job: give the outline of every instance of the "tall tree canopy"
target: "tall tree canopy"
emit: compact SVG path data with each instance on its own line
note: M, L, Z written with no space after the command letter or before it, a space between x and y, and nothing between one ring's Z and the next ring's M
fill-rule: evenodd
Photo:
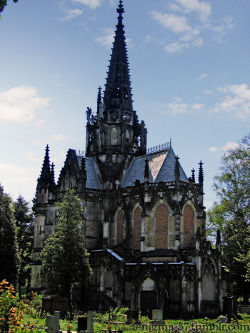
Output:
M250 134L244 137L236 147L227 151L222 158L221 173L215 177L214 187L220 202L215 204L208 213L210 221L214 228L220 229L222 236L222 246L223 244L222 260L223 264L235 275L237 281L239 294L244 294L246 299L250 292L249 281L250 267L250 191L249 186L250 182Z
M2 12L7 4L7 0L0 0L0 14ZM19 1L17 0L13 0L14 3L17 3Z
M83 221L83 211L80 200L74 193L74 190L68 189L62 201L59 205L60 210L59 221L54 234L49 237L45 243L45 246L41 254L42 265L41 276L42 281L45 285L48 293L64 296L70 299L71 290L74 283L82 283L91 275L91 269L89 263L89 257L85 245L82 219Z
M0 184L0 281L5 279L15 286L17 285L18 273L18 265L19 265L17 244L16 235L16 228L14 214L14 209L12 199L8 195L4 193L4 188Z
M18 282L19 286L25 286L30 287L31 273L32 254L33 246L33 241L34 223L33 216L29 208L28 204L22 196L19 196L14 203L14 212L17 230L17 240L19 251L20 264L20 268Z

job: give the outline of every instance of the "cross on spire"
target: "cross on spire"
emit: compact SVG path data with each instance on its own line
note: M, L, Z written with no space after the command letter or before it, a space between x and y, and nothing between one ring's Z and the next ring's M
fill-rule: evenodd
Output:
M122 18L122 14L124 13L124 9L123 5L122 0L120 0L117 10L117 13L120 15L118 16Z

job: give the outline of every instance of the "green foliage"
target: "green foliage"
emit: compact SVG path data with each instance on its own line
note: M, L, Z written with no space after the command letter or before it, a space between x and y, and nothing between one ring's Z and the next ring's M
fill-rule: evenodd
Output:
M4 189L0 186L0 281L5 279L15 286L16 286L18 275L18 269L19 261L17 248L16 231L13 203L11 199L8 195L4 193Z
M14 213L16 222L17 232L17 242L19 250L20 266L19 276L18 281L19 286L28 286L29 288L31 277L31 265L32 261L33 239L34 221L33 216L28 206L28 202L26 202L22 196L19 196L17 200L14 203Z
M3 280L0 284L0 331L3 332L8 332L9 326L9 318L16 308L18 304L18 299L15 294L15 290L14 287L5 280Z
M83 211L80 199L75 195L73 190L68 189L61 203L59 204L60 210L59 222L56 228L55 234L47 239L45 246L41 254L42 265L41 276L42 281L45 285L48 293L56 294L70 298L71 289L74 283L80 283L82 284L87 280L91 273L91 269L89 263L89 256L85 246L83 230Z
M238 294L243 293L246 298L250 291L249 284L245 282L249 279L250 269L250 256L249 252L250 244L250 192L249 188L250 180L250 134L241 140L238 146L226 152L222 158L221 173L215 177L214 187L220 202L215 204L208 213L209 218L210 232L214 233L216 228L221 231L222 239L222 258L223 264L227 266L235 275L239 289Z
M0 0L0 14L2 12L7 4L7 0ZM17 3L19 1L17 0L13 0L14 3ZM1 14L0 17L1 19Z

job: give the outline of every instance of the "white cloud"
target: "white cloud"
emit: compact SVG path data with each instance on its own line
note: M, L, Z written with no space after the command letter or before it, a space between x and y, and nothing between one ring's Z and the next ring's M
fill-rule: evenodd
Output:
M85 5L92 9L96 9L98 7L102 4L102 0L71 0L72 2L76 2L81 4L84 5Z
M61 19L64 21L68 21L77 17L83 14L83 11L79 9L68 9L63 10L65 11L65 17Z
M202 20L207 20L207 19L211 13L212 9L211 5L207 2L201 2L198 0L177 0L175 1L184 8L187 13L194 11L198 12L199 15Z
M40 170L40 166L39 168L29 167L25 167L13 164L8 164L0 163L0 173L4 178L4 182L0 182L4 189L6 193L11 193L15 200L19 195L24 196L26 200L30 200L34 197L35 191L35 184L34 180L38 177Z
M187 108L187 104L183 103L180 102L182 101L178 98L176 98L177 100L177 102L174 102L167 105L167 107L171 110L172 114L182 114L186 113Z
M187 19L183 16L177 16L173 14L164 14L157 11L152 11L151 14L153 18L166 28L170 29L172 32L177 33L189 32L193 30L192 29L188 24Z
M168 13L164 14L157 11L152 11L151 15L155 20L175 34L179 35L179 40L176 42L172 42L165 46L165 50L170 53L178 52L185 48L192 46L199 47L203 44L203 39L199 36L200 32L197 28L192 28L189 24L187 19L183 16L178 16L172 13L168 14Z
M198 80L202 80L208 77L208 74L206 73L201 74L198 78Z
M204 105L205 104L200 104L196 103L198 104L193 104L192 106L193 110L200 110Z
M185 48L194 47L201 47L204 43L204 38L200 35L205 31L209 31L214 33L214 39L220 42L222 41L222 37L231 29L235 26L231 16L224 17L218 25L214 26L211 21L212 6L209 1L193 0L172 0L168 6L169 12L167 13L163 13L155 10L150 13L151 17L175 35L168 36L169 44L164 46L165 51L171 53L183 51ZM193 14L190 21L188 20L189 14ZM201 22L197 23L197 15ZM150 41L155 41L152 37Z
M21 86L12 88L8 90L0 92L0 123L15 122L23 123L28 122L35 120L36 116L37 110L45 108L48 106L50 99L48 98L44 98L39 96L37 90L33 87L22 85Z
M164 49L169 53L173 53L181 51L183 49L188 47L189 45L188 43L184 43L176 42L177 43L172 43L166 46L165 47Z
M95 40L96 42L101 44L107 47L110 47L112 44L114 40L114 30L111 28L104 28L103 31L103 36L97 37Z
M210 152L213 152L214 153L218 151L220 149L217 147L211 147L207 150Z
M234 22L233 24L233 18L230 16L228 16L223 18L221 24L216 26L211 26L211 29L215 32L214 39L220 42L224 41L222 39L227 32L229 30L234 28L235 26Z
M216 104L215 111L219 111L230 112L234 113L234 115L240 118L247 118L250 114L250 89L249 89L247 84L240 84L238 85L229 85L222 87L221 86L218 90L222 93L226 94L227 95L223 97L223 102Z
M237 148L239 145L237 142L227 142L222 148L223 151L226 151Z

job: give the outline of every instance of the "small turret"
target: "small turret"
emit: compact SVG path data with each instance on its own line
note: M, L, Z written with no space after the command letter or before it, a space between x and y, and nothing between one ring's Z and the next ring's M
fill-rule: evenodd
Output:
M45 151L45 155L41 172L40 176L37 181L36 198L38 203L39 202L47 202L47 200L53 199L53 192L55 188L55 186L54 163L50 164L49 151L49 147L47 144Z
M55 183L55 179L54 166L55 166L53 162L51 165L50 178L50 183L54 183L53 184Z
M51 172L50 168L49 151L49 147L47 144L45 151L45 155L41 172L40 176L38 179L37 185L37 189L40 189L44 187L48 186L48 185L51 181Z
M194 183L195 183L195 169L194 168L191 170L192 174L191 178Z
M179 182L180 178L180 169L179 158L180 157L176 156L175 169L175 179L176 183Z
M199 166L200 166L199 169L199 177L198 179L200 187L200 194L205 194L203 193L204 177L203 166L201 165L203 165L202 161L200 161Z
M202 161L200 161L199 166L199 175L198 179L200 187L199 188L200 199L199 202L200 200L200 205L203 206L203 197L204 193L203 189L204 185L204 175L203 168L202 164L203 165Z

